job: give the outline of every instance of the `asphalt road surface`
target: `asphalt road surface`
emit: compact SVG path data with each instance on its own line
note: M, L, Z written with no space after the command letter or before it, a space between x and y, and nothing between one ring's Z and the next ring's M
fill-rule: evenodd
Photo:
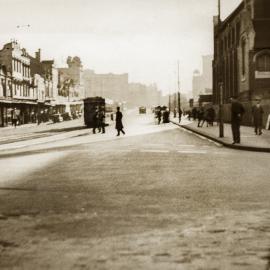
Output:
M80 130L72 136L52 137L20 142L2 146L0 161L0 269L25 269L29 270L46 269L66 270L71 269L106 269L110 270L149 269L153 270L198 269L212 270L217 269L255 269L270 270L270 207L269 154L265 153L244 152L228 149L183 130L173 124L155 125L152 115L127 115L125 117L126 136L117 137L112 125L105 134L92 134L90 130Z

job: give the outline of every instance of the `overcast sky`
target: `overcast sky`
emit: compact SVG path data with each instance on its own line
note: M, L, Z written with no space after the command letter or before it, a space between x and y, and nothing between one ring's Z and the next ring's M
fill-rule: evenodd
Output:
M182 91L189 91L192 87L192 74L195 69L201 70L201 55L213 54L213 16L217 14L217 0L69 0L0 0L1 11L0 22L0 46L14 38L32 54L41 47L43 59L55 59L58 66L64 66L67 56L79 56L83 63L84 68L94 69L98 73L129 73L130 82L157 83L158 87L166 93L175 90L177 79L177 60L180 59L180 77ZM241 0L222 0L222 18L226 17L231 11L237 7ZM21 26L28 24L32 26L16 28L17 24Z

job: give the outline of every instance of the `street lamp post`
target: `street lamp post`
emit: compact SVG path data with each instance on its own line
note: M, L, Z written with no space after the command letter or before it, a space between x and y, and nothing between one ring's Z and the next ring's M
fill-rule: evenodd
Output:
M171 93L169 93L169 99L168 104L169 114L171 111Z
M220 82L219 85L219 91L220 95L219 102L219 137L222 138L224 137L224 130L223 113L223 82Z
M179 60L178 63L178 94L177 92L178 96L178 110L179 120L179 124L181 121L181 101L180 90L180 86L179 71Z

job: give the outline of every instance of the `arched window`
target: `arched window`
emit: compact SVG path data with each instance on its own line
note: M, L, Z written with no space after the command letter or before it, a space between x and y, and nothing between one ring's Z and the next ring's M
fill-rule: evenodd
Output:
M265 54L258 55L258 57L256 59L256 70L260 72L270 72L270 54L268 53L263 53Z
M242 75L244 76L246 72L246 40L244 39L242 39L241 45L242 65Z

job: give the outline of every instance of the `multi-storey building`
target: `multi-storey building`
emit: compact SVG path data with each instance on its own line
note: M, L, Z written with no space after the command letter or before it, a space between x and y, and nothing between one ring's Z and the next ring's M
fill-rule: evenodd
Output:
M211 55L206 55L202 56L202 73L201 73L197 70L194 71L193 76L192 82L192 86L193 100L198 101L200 95L207 95L212 94L212 66L213 56Z
M270 110L270 17L270 0L243 0L237 8L222 22L219 17L214 17L214 50L213 73L213 100L215 104L224 103L224 112L225 120L230 120L230 107L229 100L231 96L238 96L245 107L244 123L248 124L252 124L251 107L256 99L261 99L265 111L264 120L265 122Z
M8 125L8 122L11 122L11 117L12 91L12 83L10 72L7 72L6 67L1 65L0 66L0 126L2 127Z
M58 68L58 93L59 97L58 108L62 112L64 111L70 114L74 113L76 111L82 111L82 100L85 96L84 92L84 88L82 76L83 73L82 68L82 64L80 58L76 56L72 58L70 55L67 59L67 63L68 67L66 68Z
M127 96L128 84L128 73L122 74L111 74L113 73L105 74L97 74L92 70L85 70L83 74L84 83L85 91L85 97L98 96L102 96L102 97L114 100L116 102L121 102L126 101Z
M129 83L128 86L127 99L127 103L131 105L130 106L134 107L135 106L139 106L154 107L160 105L161 105L161 91L158 90L156 85L155 84L149 85L147 85L139 83Z
M52 113L53 110L57 103L58 99L58 70L54 66L54 60L45 60L41 61L41 51L40 49L35 53L35 57L30 56L30 64L31 76L33 80L36 91L37 99L37 114L40 114L42 112Z
M20 122L23 123L27 123L31 121L31 117L32 113L35 109L36 103L36 92L32 84L31 76L30 71L30 58L28 54L25 49L20 48L19 44L15 41L5 44L2 50L0 50L0 63L5 69L6 74L9 74L10 78L7 95L12 98L12 102L8 108L6 105L7 113L8 114L12 107L16 107L17 111L19 112ZM9 120L8 116L7 118L8 122Z

